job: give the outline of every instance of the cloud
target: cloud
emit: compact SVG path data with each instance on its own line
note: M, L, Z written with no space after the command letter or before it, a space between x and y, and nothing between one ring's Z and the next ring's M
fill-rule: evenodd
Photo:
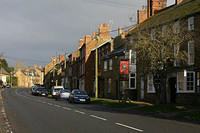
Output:
M142 5L145 4L145 0L77 0L0 0L0 30L0 52L2 52L7 56L19 58L26 57L30 61L24 60L24 64L31 65L37 63L36 59L44 61L44 62L49 61L49 57L54 56L58 53L62 53L62 49L68 50L68 53L75 51L78 47L78 40L86 34L90 34L97 29L99 24L112 22L111 28L115 29L119 26L126 26L130 24L129 19L130 15L136 17L136 13L137 9L141 9ZM15 59L8 59L10 65L14 64ZM34 59L35 61L30 60Z

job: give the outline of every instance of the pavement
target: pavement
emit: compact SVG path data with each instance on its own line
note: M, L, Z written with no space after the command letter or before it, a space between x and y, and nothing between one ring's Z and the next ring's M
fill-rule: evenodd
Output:
M0 133L12 133L11 127L6 114L3 101L2 92L6 89L0 88Z
M98 106L91 104L70 104L66 101L56 101L53 99L44 97L36 96L32 96L29 89L16 89L8 89L3 92L4 104L8 119L12 128L13 133L144 133L199 133L200 129L200 125L190 123L164 119L151 116L148 116L127 111L118 111L114 109Z

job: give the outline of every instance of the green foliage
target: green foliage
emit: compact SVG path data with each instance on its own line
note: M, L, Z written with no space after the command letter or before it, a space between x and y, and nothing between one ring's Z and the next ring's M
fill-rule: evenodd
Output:
M7 62L6 59L0 59L0 63L3 68L9 73L14 71L14 67L9 67Z
M17 79L18 81L17 77L12 77L12 84L13 86L17 86L18 84L17 83ZM11 77L7 77L6 81L7 79L7 83L11 83L11 79L10 81Z

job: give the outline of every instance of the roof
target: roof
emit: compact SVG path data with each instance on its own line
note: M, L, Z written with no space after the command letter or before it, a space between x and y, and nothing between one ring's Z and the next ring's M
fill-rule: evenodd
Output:
M104 41L98 41L98 47L97 48L99 48L108 43L109 42L111 42L111 39L109 40L102 42ZM91 50L92 51L96 50L96 47Z
M9 74L2 66L0 69L0 74L2 74L9 75Z
M118 55L123 55L125 50L125 48L124 47L120 47L120 48L114 50L110 53L105 56L104 55L104 59L105 59Z
M154 27L168 23L185 17L196 13L200 13L200 0L183 0L183 2L177 5L171 6L161 10L161 11L154 15L149 18L142 23L137 26L137 28L141 29Z

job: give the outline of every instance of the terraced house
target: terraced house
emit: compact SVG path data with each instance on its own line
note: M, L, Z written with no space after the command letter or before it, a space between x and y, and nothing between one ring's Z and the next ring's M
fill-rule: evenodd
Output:
M147 101L156 102L157 98L157 94L160 93L161 98L164 103L173 103L196 104L200 104L200 57L199 53L200 47L200 39L199 41L200 33L200 0L185 0L181 1L177 0L175 4L171 6L158 11L152 16L145 20L139 24L130 32L128 36L132 36L134 41L133 45L140 41L141 43L143 40L143 46L150 43L154 42L154 45L150 45L153 47L162 46L167 46L167 48L157 52L164 60L167 55L164 55L165 51L168 49L171 54L169 60L167 59L165 61L170 69L167 70L167 74L165 78L165 87L158 91L155 86L158 78L156 79L155 75L153 75L151 70L155 69L155 63L159 64L161 59L156 62L149 61L150 67L149 72L145 74L143 72L144 68L140 67L141 63L138 59L139 54L137 53L137 69L137 78L138 98L143 99ZM181 55L178 53L182 53L182 59L178 59ZM160 65L160 69L166 68L162 65ZM165 36L167 36L168 33L171 38ZM145 39L148 41L148 43L145 43ZM175 39L174 38L175 36L179 36ZM150 52L155 54L155 51ZM168 62L173 62L171 64Z
M28 88L34 85L35 84L43 84L44 77L44 73L43 68L40 64L38 68L36 63L33 67L27 67L23 69L19 69L15 71L14 76L16 76L18 79L18 87L26 87Z

